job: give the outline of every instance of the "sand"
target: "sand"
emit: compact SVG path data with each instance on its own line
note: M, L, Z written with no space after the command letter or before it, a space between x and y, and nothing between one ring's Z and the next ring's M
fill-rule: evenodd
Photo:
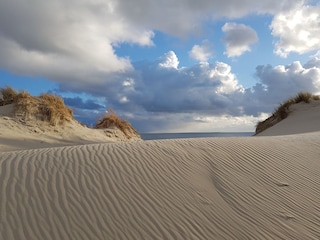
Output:
M289 135L231 138L211 138L143 141L91 144L0 152L0 239L320 239L320 131L307 132ZM288 124L299 124L295 126L287 126L286 134L291 129L303 126L308 119L304 118L303 123L289 120ZM310 104L305 110L305 116L314 110ZM294 112L299 115L299 108Z
M126 135L116 127L105 129L95 129L87 127L74 120L67 122L63 125L52 126L48 123L37 120L29 120L27 121L14 115L13 110L14 105L12 104L0 107L0 152L28 149L48 148L49 147L66 146L97 143L107 142L136 141L141 140L140 136L132 134L129 140Z
M320 131L320 100L316 101L312 101L311 103L305 103L303 102L290 106L289 111L290 109L289 117L276 124L276 125L258 134L258 136L270 136L285 135L305 133L312 132Z

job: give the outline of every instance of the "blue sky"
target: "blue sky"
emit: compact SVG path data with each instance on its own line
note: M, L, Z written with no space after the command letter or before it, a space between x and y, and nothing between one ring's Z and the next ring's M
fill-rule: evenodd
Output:
M36 96L45 92L56 94L64 98L66 104L72 108L77 119L89 125L94 123L103 115L106 110L112 108L117 114L131 122L139 132L201 132L224 131L254 131L255 124L269 115L279 103L301 91L308 91L316 94L320 94L320 1L292 0L274 0L259 2L252 0L228 0L224 1L212 0L191 1L187 0L173 1L127 0L72 0L68 1L58 0L47 1L33 0L27 1L14 0L0 2L0 88L9 85L18 90L25 90Z

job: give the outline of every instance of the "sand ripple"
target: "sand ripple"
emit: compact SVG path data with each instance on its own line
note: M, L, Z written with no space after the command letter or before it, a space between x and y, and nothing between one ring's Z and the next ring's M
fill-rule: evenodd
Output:
M31 150L0 153L0 239L320 239L320 133L308 134L279 137L268 137L166 140L125 143L114 143Z

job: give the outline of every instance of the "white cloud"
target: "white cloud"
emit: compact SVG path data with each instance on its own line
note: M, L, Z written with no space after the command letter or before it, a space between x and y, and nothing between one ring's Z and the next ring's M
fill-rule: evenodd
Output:
M229 57L237 57L241 55L245 52L251 50L250 46L258 41L258 37L256 32L250 27L243 24L231 23L227 23L222 27L222 31L226 34L223 40L226 45L226 50L225 54Z
M192 123L197 126L196 128L198 132L205 131L227 131L236 131L253 131L254 127L257 123L259 121L264 120L269 116L266 114L260 114L259 116L255 117L251 115L235 116L225 115L217 117L218 116L202 115L193 118L194 121L198 123ZM217 128L214 127L217 126Z
M289 10L281 12L275 15L270 27L272 31L272 35L279 39L275 44L275 53L281 57L285 57L292 52L295 52L301 54L320 49L320 4L314 6L305 6L301 5L294 9Z
M127 97L126 96L122 96L121 98L120 96L119 102L122 103L128 103L129 101Z
M229 94L235 92L242 92L244 91L243 87L239 84L237 79L235 75L231 71L231 66L225 63L221 62L216 62L214 68L209 71L209 76L212 80L216 80L221 82L221 85L216 88L216 93L223 94Z
M126 87L132 87L134 84L134 79L130 78L128 78L124 81L123 81L122 85Z
M138 65L134 65L135 71L130 78L134 79L134 87L128 91L127 86L113 86L121 96L125 95L130 101L127 106L128 109L142 109L149 112L162 112L166 113L173 112L207 112L214 113L219 115L226 112L233 115L238 115L242 111L238 106L237 102L239 101L238 97L243 95L244 89L239 83L235 75L228 64L221 62L217 62L213 64L198 64L191 67L186 67L178 68L179 61L174 51L170 52L161 57L160 61L139 63ZM109 98L109 102L116 102ZM113 95L108 95L111 99Z
M163 68L172 68L177 69L179 64L179 61L176 55L173 51L170 51L164 55L160 60L159 66Z
M138 0L93 0L53 0L49 1L37 0L13 1L0 1L0 68L23 75L42 77L60 83L57 92L86 92L90 95L99 98L107 108L112 107L125 114L129 112L135 117L142 119L140 124L144 127L153 126L157 129L175 129L185 123L185 127L193 127L199 115L206 124L200 129L204 129L215 123L214 116L222 116L226 122L225 116L241 117L245 115L258 117L261 112L273 110L274 105L281 101L284 92L292 95L301 86L313 92L319 90L319 60L313 59L303 66L295 63L290 66L269 67L265 65L257 69L257 77L262 80L252 89L244 89L228 64L221 62L194 65L189 67L179 67L179 59L172 50L158 60L134 63L127 58L117 56L114 47L125 43L135 44L143 46L153 46L154 31L160 31L178 36L201 32L201 21L211 19L233 19L250 14L260 14L264 13L275 14L294 7L303 0L278 0L261 1L251 0L204 0L198 1L184 0L178 1L166 0L160 1ZM228 56L238 56L249 50L251 45L257 40L254 30L244 25L228 23L225 27L227 51ZM205 42L191 49L190 56L201 62L208 62L213 50ZM309 47L317 45L316 40L317 32L311 22L307 22L307 31L311 32L312 40ZM285 43L280 41L279 46L285 53L289 47ZM302 10L303 14L314 14L314 10Z
M153 46L154 29L180 36L201 30L201 21L211 18L227 17L232 18L243 16L250 13L272 13L295 5L297 1L281 0L260 1L248 0L239 2L238 0L219 1L205 0L196 2L188 0L176 1L166 0L162 1L136 0L129 1L125 0L97 0L93 1L85 0L55 0L49 1L36 0L22 1L14 0L10 1L0 1L0 68L19 74L47 78L63 84L76 82L80 85L93 84L98 85L113 78L112 74L117 74L133 70L129 58L117 56L114 50L115 46L124 43L137 44L143 46ZM205 55L197 55L200 60L208 59ZM177 67L177 62L173 62L167 66Z
M298 61L291 64L274 66L268 65L258 66L256 70L256 77L258 81L252 88L246 89L240 84L230 65L222 62L218 62L211 64L199 64L189 67L174 68L177 64L167 64L171 67L159 67L159 61L150 62L146 61L133 64L135 70L119 77L117 81L93 88L85 88L86 92L98 97L104 97L106 106L117 110L121 115L126 116L131 113L129 120L140 130L147 131L185 131L190 128L194 131L214 131L215 126L219 126L220 131L228 131L235 130L252 131L257 121L262 120L282 102L302 91L308 91L316 94L320 92L320 58L313 58L303 65ZM165 54L160 60L170 59L173 55L177 58L174 62L179 61L175 53Z
M314 94L320 94L320 61L317 57L308 61L304 66L298 61L292 63L288 65L280 65L273 67L269 65L265 66L258 66L256 74L260 80L261 84L263 84L262 88L257 88L256 97L261 99L266 104L273 103L279 103L283 101L289 97L293 96L299 92L304 91L310 92Z
M140 111L138 118L136 114L133 118L126 117L126 119L130 119L130 122L138 129L143 129L143 131L160 133L158 132L165 132L163 133L172 132L237 132L241 131L246 132L254 132L254 127L257 123L257 122L265 119L269 116L264 113L256 117L252 116L248 116L234 117L223 115L225 116L215 116L210 114L188 113L166 113L146 112Z
M208 62L208 61L212 56L213 54L212 47L209 41L208 40L204 40L206 41L203 41L202 45L195 45L193 46L191 51L189 52L189 56L194 59L200 62L204 62L202 63Z
M134 26L115 11L115 3L102 1L67 1L57 0L49 1L31 0L27 2L19 1L0 1L0 67L16 73L35 76L39 76L61 82L67 81L90 82L104 81L107 74L126 71L132 68L129 59L119 57L115 54L113 46L123 42L127 42L142 45L152 45L153 32L141 26Z

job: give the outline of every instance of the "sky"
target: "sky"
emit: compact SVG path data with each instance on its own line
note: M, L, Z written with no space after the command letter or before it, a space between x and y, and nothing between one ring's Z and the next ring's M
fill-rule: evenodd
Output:
M270 0L266 1L246 0L175 0L129 0L0 0L0 87L10 86L19 91L27 91L34 95L49 93L61 96L66 104L74 111L75 118L88 125L94 125L109 109L113 109L120 117L130 122L140 133L155 132L233 132L244 131L253 132L258 121L265 120L281 102L303 91L320 94L320 1L294 0Z

